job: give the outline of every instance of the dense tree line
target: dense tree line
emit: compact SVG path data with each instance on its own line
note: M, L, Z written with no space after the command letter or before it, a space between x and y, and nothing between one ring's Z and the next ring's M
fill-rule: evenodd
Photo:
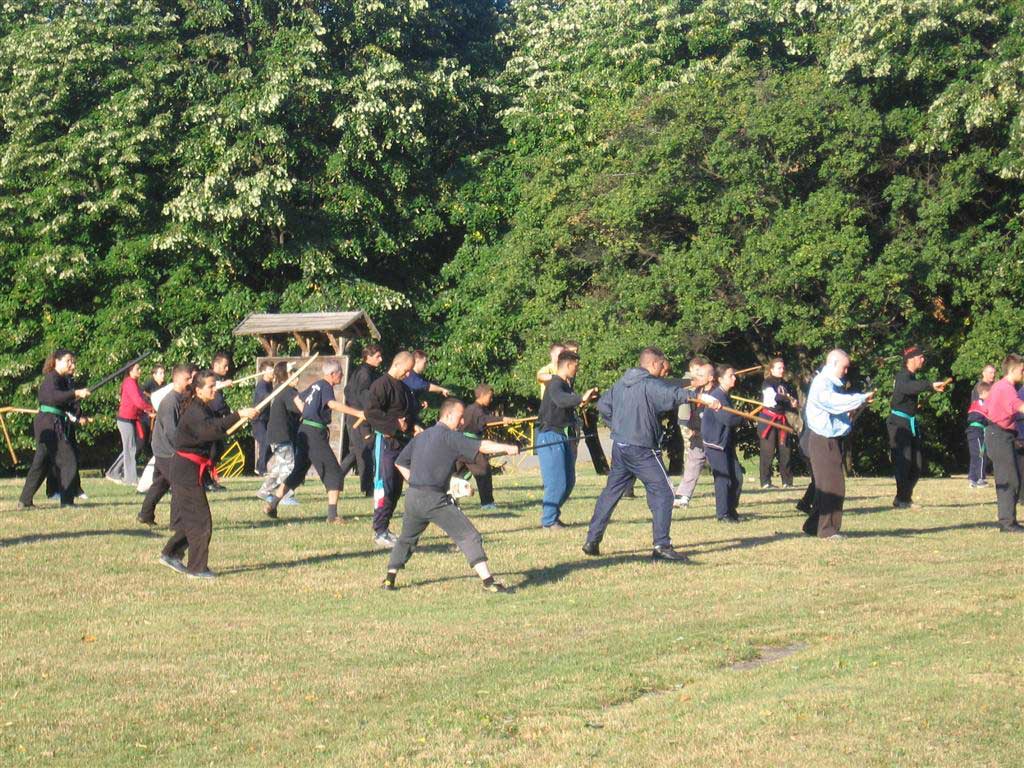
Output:
M8 290L0 300L2 400L30 403L41 359L57 343L78 347L83 369L99 371L145 346L158 346L166 359L201 358L230 341L229 330L247 311L364 307L390 334L433 349L436 375L464 390L483 377L520 401L534 395L533 375L551 338L573 337L584 344L586 384L607 385L645 343L660 343L680 364L695 350L747 366L781 353L805 381L831 345L848 347L859 364L856 376L890 388L900 349L913 340L928 345L931 373L961 377L952 396L928 399L930 456L951 466L958 459L965 394L980 366L1024 345L1022 222L1024 35L1020 0L675 0L488 0L194 1L12 2L0 6L0 271ZM863 469L882 460L880 419L865 419ZM235 348L243 358L257 351L245 341Z

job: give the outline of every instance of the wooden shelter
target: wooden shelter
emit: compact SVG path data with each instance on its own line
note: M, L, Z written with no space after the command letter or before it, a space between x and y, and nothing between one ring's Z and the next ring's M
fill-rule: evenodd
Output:
M322 365L328 361L335 360L341 364L345 379L335 388L335 399L344 403L344 388L349 376L349 348L355 339L368 337L376 340L380 338L378 330L365 312L359 310L343 312L271 314L250 314L232 330L234 336L257 336L267 355L256 359L256 371L264 363L290 362L300 365L316 351L322 354L303 374L295 386L300 392L322 377ZM330 430L330 443L339 459L346 448L347 437L340 414L333 414ZM287 354L293 342L299 347L299 357L294 357Z
M307 357L312 354L316 345L325 346L339 356L345 354L353 339L363 337L380 338L380 334L370 318L363 310L343 312L268 314L249 314L233 331L234 336L256 336L262 345L268 357L277 357L282 346L294 341L298 344L302 356Z

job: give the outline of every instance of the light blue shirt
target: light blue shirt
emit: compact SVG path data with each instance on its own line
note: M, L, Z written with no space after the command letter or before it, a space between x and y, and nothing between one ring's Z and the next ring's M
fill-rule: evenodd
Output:
M848 434L852 426L849 413L862 405L868 397L864 394L853 394L842 391L842 381L834 377L823 369L814 378L808 393L805 412L808 429L825 438L840 437Z

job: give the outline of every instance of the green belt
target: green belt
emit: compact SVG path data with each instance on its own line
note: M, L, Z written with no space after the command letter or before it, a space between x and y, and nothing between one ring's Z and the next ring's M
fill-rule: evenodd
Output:
M322 430L326 429L327 425L314 420L302 419L302 424L314 428Z
M67 412L58 408L52 406L40 404L39 409L40 411L46 413L60 417L65 419L69 418Z
M977 422L969 422L968 427L984 428L985 425L981 423Z
M892 414L906 419L909 423L912 435L912 436L917 437L916 424L916 417L894 409L889 412Z

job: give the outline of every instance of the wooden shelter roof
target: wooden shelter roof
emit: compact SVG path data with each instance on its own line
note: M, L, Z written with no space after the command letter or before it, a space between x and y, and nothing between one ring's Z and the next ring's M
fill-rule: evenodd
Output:
M305 356L310 355L314 342L324 340L333 348L336 354L342 354L345 345L342 340L368 336L375 339L381 338L379 332L367 314L361 310L344 312L266 314L262 313L250 314L234 328L233 335L240 336L244 335L257 336L270 356L274 356L282 342L294 338Z

